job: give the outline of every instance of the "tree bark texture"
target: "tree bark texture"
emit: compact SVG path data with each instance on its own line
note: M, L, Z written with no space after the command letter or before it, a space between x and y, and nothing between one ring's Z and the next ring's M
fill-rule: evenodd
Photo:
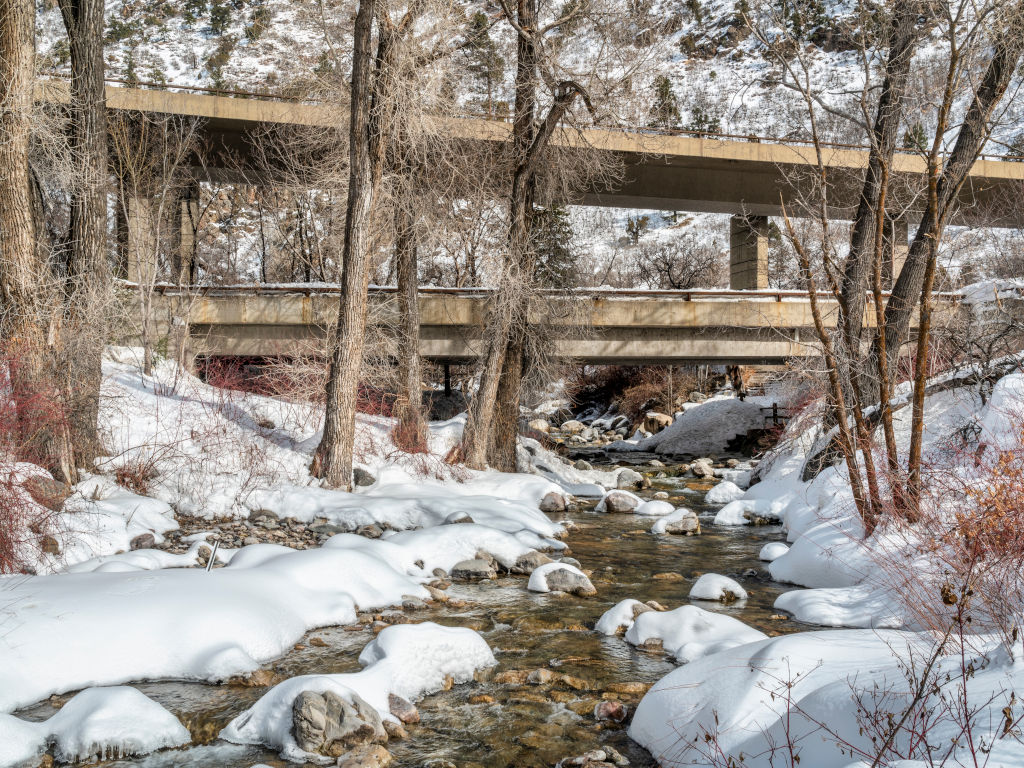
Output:
M399 413L401 437L407 449L422 449L426 447L426 426L423 411L421 362L419 348L419 333L420 317L418 295L418 263L416 241L415 221L406 206L399 204L396 210L396 263L398 300L401 326L399 330L399 363L403 402Z

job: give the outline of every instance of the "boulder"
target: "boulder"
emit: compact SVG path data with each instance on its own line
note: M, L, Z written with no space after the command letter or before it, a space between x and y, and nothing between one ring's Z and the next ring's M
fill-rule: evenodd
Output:
M714 477L714 469L711 460L706 458L702 458L697 460L690 465L690 471L699 478L710 478Z
M353 468L353 482L356 487L365 487L374 485L377 481L376 477L366 470L359 467Z
M155 536L151 533L143 533L133 538L130 543L130 550L149 549L154 547L156 543Z
M571 435L575 435L581 433L586 427L584 424L577 420L569 420L561 424L560 430Z
M594 712L594 717L599 721L609 721L617 723L621 723L626 719L627 713L626 707L622 702L612 699L610 700L602 700L595 705Z
M531 551L520 556L514 565L511 570L515 573L525 574L529 574L538 567L554 561L546 555L540 552L535 551Z
M372 744L357 747L339 758L336 764L339 768L384 768L392 763L392 756L383 746Z
M624 468L619 471L616 477L616 488L623 490L634 490L643 488L646 480L644 476L634 470L628 468Z
M696 535L701 533L701 528L697 514L692 511L687 515L682 516L676 519L667 520L663 521L660 532L667 534L678 535Z
M708 396L698 391L693 391L689 393L688 399L690 403L701 403L705 402L708 398Z
M561 494L554 491L550 491L544 496L540 503L540 510L547 513L564 512L567 507L567 503L565 497Z
M547 434L550 429L550 425L549 422L543 419L534 419L529 421L527 425L529 430Z
M643 428L647 431L653 434L659 432L672 424L674 420L671 416L659 412L651 411L646 414L643 424Z
M29 495L35 502L52 511L59 512L67 498L71 495L71 487L48 476L36 474L28 477L22 482L22 486Z
M451 577L457 580L476 581L496 578L497 574L495 569L489 561L478 559L470 559L458 562L453 567L451 571Z
M414 704L406 699L393 693L389 693L388 698L388 704L390 713L395 716L398 720L404 724L413 724L420 722L420 716L418 710Z
M573 465L574 468L579 471L592 471L593 467L590 463L582 459L578 459Z
M601 505L606 512L614 514L628 514L634 512L641 502L639 498L631 494L625 493L618 491L611 491L602 500Z
M294 700L292 710L293 733L299 748L307 752L336 758L358 746L386 742L388 737L380 717L376 710L355 693L351 694L351 703L332 691L320 693L313 691L304 691Z
M545 592L543 591L560 592L581 596L590 596L595 595L597 591L587 576L577 568L558 562L533 571L527 588L532 591Z

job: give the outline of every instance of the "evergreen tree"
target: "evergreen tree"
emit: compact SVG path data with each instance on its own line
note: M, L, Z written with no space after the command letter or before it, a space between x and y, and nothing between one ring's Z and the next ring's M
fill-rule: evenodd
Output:
M660 75L654 81L654 103L651 113L651 127L672 128L678 128L680 124L680 114L677 101L669 77L665 75Z
M536 260L539 282L546 287L555 288L570 288L577 284L578 271L571 244L574 233L568 212L564 206L557 205L544 208L534 208L531 230L532 245Z
M474 89L480 95L473 100L487 116L494 116L499 112L503 113L506 109L498 107L496 91L504 78L505 62L498 52L497 46L490 34L490 22L486 14L477 10L469 19L464 50L468 59L467 71L475 78Z

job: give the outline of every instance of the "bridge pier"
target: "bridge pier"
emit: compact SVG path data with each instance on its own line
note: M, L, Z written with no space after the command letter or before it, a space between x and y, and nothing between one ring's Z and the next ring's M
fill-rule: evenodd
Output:
M160 221L161 208L159 195L151 196L120 190L117 208L118 271L120 277L133 282L148 284L159 280L160 256L171 251L170 280L180 285L186 285L194 282L195 233L199 215L199 198L197 185L189 185L183 192L169 191L164 194L175 198L163 207L164 221Z
M768 272L767 259L769 228L770 223L768 216L733 215L730 220L730 288L736 290L758 290L768 288Z

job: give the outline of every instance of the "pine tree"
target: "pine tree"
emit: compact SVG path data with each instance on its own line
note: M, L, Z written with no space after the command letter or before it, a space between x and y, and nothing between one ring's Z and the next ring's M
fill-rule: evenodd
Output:
M535 208L531 230L532 247L535 255L539 282L543 286L553 288L568 288L577 284L578 273L575 256L570 245L574 234L568 212L564 206L557 205L545 208Z
M669 76L661 75L655 79L654 85L655 99L651 114L651 127L672 128L678 128L680 124L680 114L676 97Z

